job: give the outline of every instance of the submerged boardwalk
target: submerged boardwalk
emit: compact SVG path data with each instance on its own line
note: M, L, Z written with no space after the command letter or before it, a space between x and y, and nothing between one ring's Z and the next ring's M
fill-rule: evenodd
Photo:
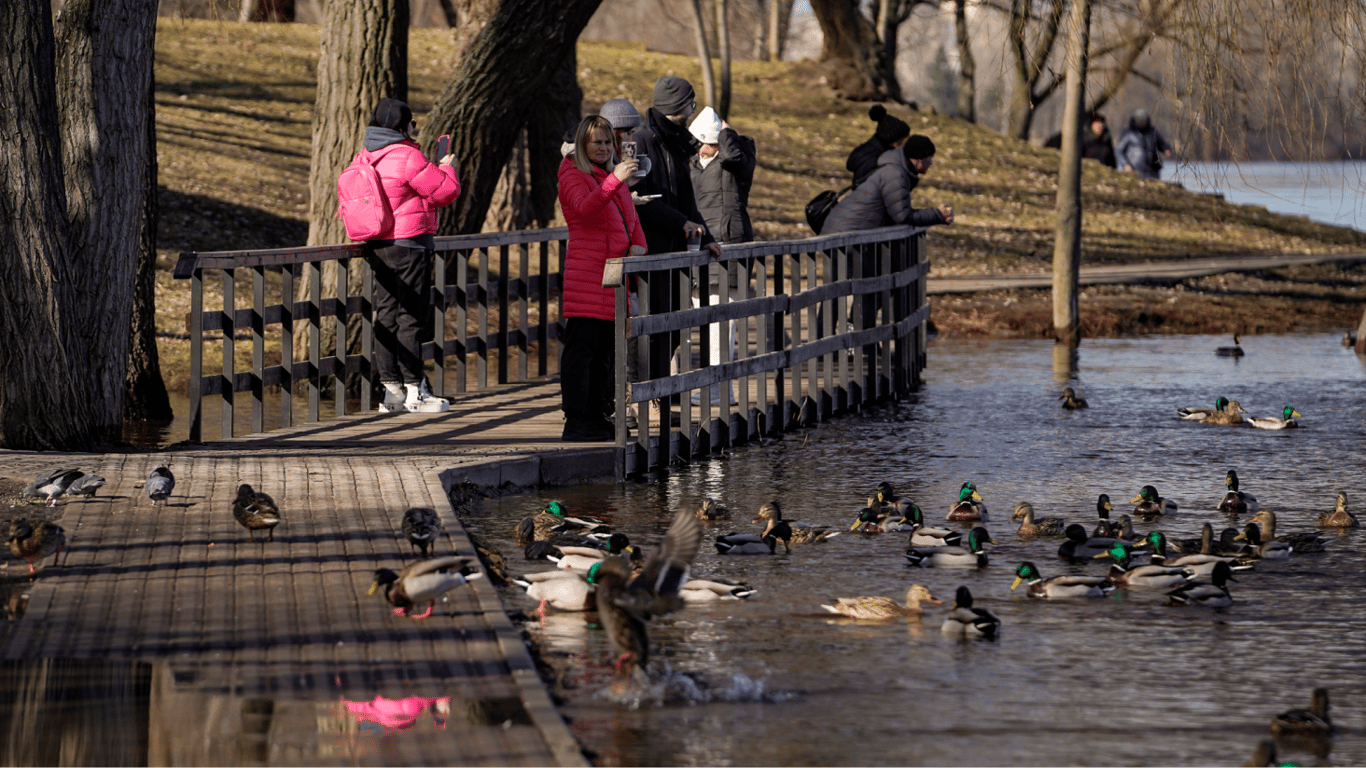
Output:
M432 506L446 523L438 554L471 554L473 550L448 501L448 488L470 479L482 485L560 481L612 467L607 445L567 447L559 441L558 386L548 383L463 399L450 414L352 417L166 453L83 455L0 452L0 475L30 478L45 469L67 464L98 471L110 481L93 500L65 503L59 519L70 541L56 568L49 558L28 589L27 611L3 631L0 660L67 659L136 659L152 663L149 760L154 764L308 764L579 765L586 762L536 674L530 656L487 579L454 590L425 622L395 617L382 597L365 595L377 567L400 569L416 560L398 525L408 506ZM377 730L348 715L342 701L373 702L377 696L394 700L451 698L445 722L425 712L411 728ZM284 518L273 543L252 543L230 512L236 487L244 481L275 496ZM153 509L141 488L146 476L161 463L170 467L178 482L168 505ZM5 557L6 582L27 576L24 562Z

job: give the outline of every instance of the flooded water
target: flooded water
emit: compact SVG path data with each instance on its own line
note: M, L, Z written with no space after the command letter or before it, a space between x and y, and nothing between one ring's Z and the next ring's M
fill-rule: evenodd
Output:
M1010 590L1015 565L1029 559L1047 576L1067 572L1103 574L1105 561L1072 566L1057 558L1058 539L1024 540L1007 521L1016 501L1030 500L1039 514L1094 525L1096 495L1109 493L1119 515L1145 484L1180 503L1179 513L1154 525L1172 538L1195 536L1207 520L1218 530L1233 523L1215 510L1230 467L1285 531L1311 530L1340 490L1365 499L1366 366L1331 334L1243 337L1243 359L1217 358L1213 349L1229 339L1203 336L1086 340L1072 362L1046 341L937 342L931 347L925 386L909 400L682 469L662 481L581 486L486 501L464 521L469 529L502 548L515 571L541 569L522 560L511 536L515 522L549 499L563 499L573 511L611 517L619 530L642 542L658 538L675 508L710 495L732 510L733 520L710 526L709 535L757 528L748 522L763 502L780 499L789 518L847 529L830 542L775 556L724 557L707 547L694 569L748 583L759 590L750 600L690 608L651 625L654 677L686 675L698 687L675 686L663 701L649 695L633 707L603 696L611 675L605 638L590 614L556 613L527 627L563 673L561 710L598 765L1226 765L1246 762L1276 712L1307 705L1314 686L1329 687L1338 734L1326 748L1283 743L1280 756L1307 765L1366 765L1366 530L1335 535L1325 554L1302 554L1237 575L1232 608L1168 608L1162 593L1120 589L1105 600L1039 601ZM867 494L884 479L920 503L930 521L941 520L963 481L975 482L991 513L990 565L981 569L917 569L905 564L905 534L863 537L846 532ZM925 583L946 605L929 607L925 619L878 624L836 620L819 607L841 596L880 595L901 599L912 582ZM1292 405L1303 414L1301 429L1277 432L1181 422L1174 408L1211 405L1222 394L1261 416ZM1002 619L1002 637L995 642L952 640L939 628L959 585ZM1088 411L1060 410L1057 393L1069 384L1091 402ZM502 594L509 609L535 610L534 602L511 587Z

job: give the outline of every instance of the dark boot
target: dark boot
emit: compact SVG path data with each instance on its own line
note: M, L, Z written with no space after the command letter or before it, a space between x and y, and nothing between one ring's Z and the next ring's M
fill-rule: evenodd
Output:
M562 441L569 442L598 442L611 441L615 439L615 431L611 423L598 414L590 412L577 411L567 412L565 425L562 435Z

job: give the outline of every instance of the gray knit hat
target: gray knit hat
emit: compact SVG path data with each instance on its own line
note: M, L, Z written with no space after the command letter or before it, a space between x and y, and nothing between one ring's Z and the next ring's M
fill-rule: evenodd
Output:
M614 130L630 129L639 126L642 121L640 114L628 100L623 98L615 98L602 105L599 114L609 122Z
M661 113L666 116L680 114L687 107L695 102L695 91L689 82L683 78L675 76L665 76L658 79L655 85L653 95L653 106Z

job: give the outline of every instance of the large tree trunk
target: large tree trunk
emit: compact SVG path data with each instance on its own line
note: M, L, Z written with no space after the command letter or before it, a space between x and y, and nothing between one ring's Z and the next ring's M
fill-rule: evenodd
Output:
M958 91L957 98L957 118L972 123L976 123L975 108L975 60L971 48L971 38L966 16L966 0L955 0L954 7L956 40L959 62L957 78Z
M337 216L336 180L362 145L364 129L379 98L407 99L408 0L326 0L323 5L324 25L318 69L309 182L310 196L308 245L348 243L343 223ZM320 272L322 296L336 296L337 262L323 262ZM348 353L359 353L360 317L347 318ZM320 347L325 355L336 347L335 324L324 322L321 329ZM348 293L355 295L361 291L361 270L354 264L348 272ZM305 359L309 341L305 334L296 334L295 359ZM311 283L306 274L299 287L299 297L310 295Z
M142 222L139 238L138 259L134 287L134 301L131 319L128 368L126 376L124 411L125 420L145 420L168 421L174 416L165 384L160 371L158 347L156 341L156 309L155 294L157 259L156 243L159 219L157 195L158 168L156 159L154 94L148 94L148 160L143 184L145 192ZM154 91L154 82L149 82L149 88Z
M296 5L295 0L242 0L238 20L242 22L271 22L288 23L295 21Z
M55 48L51 10L45 2L0 2L0 37L9 41L0 54L0 118L8 131L4 153L0 152L0 290L0 448L29 450L87 450L93 447L93 383L86 374L88 363L74 319L79 316L78 293L84 286L68 258L70 250L65 224L67 208L58 135L52 129L59 123L55 87Z
M890 96L888 63L883 59L883 49L872 22L860 12L858 0L811 0L811 5L823 35L821 62L829 86L841 97L851 100L884 100Z
M120 439L124 415L123 402L128 372L135 284L142 248L148 201L149 165L154 164L151 121L156 8L143 0L65 0L54 21L57 56L56 78L72 266L82 285L77 322L93 392L91 402L99 442L112 442Z
M581 32L602 0L565 0L560 3L547 3L536 0L503 0L465 52L430 114L428 124L448 126L452 137L451 147L461 163L462 194L454 206L454 230L463 233L477 231L484 221L490 200L519 133L535 110L534 102L556 75L557 67L547 67L546 62L564 62Z
M1085 86L1088 64L1090 13L1090 0L1072 0L1068 46L1064 113L1056 206L1056 226L1053 262L1053 315L1056 341L1075 346L1079 340L1078 284L1081 252L1082 218L1081 183L1081 147Z

